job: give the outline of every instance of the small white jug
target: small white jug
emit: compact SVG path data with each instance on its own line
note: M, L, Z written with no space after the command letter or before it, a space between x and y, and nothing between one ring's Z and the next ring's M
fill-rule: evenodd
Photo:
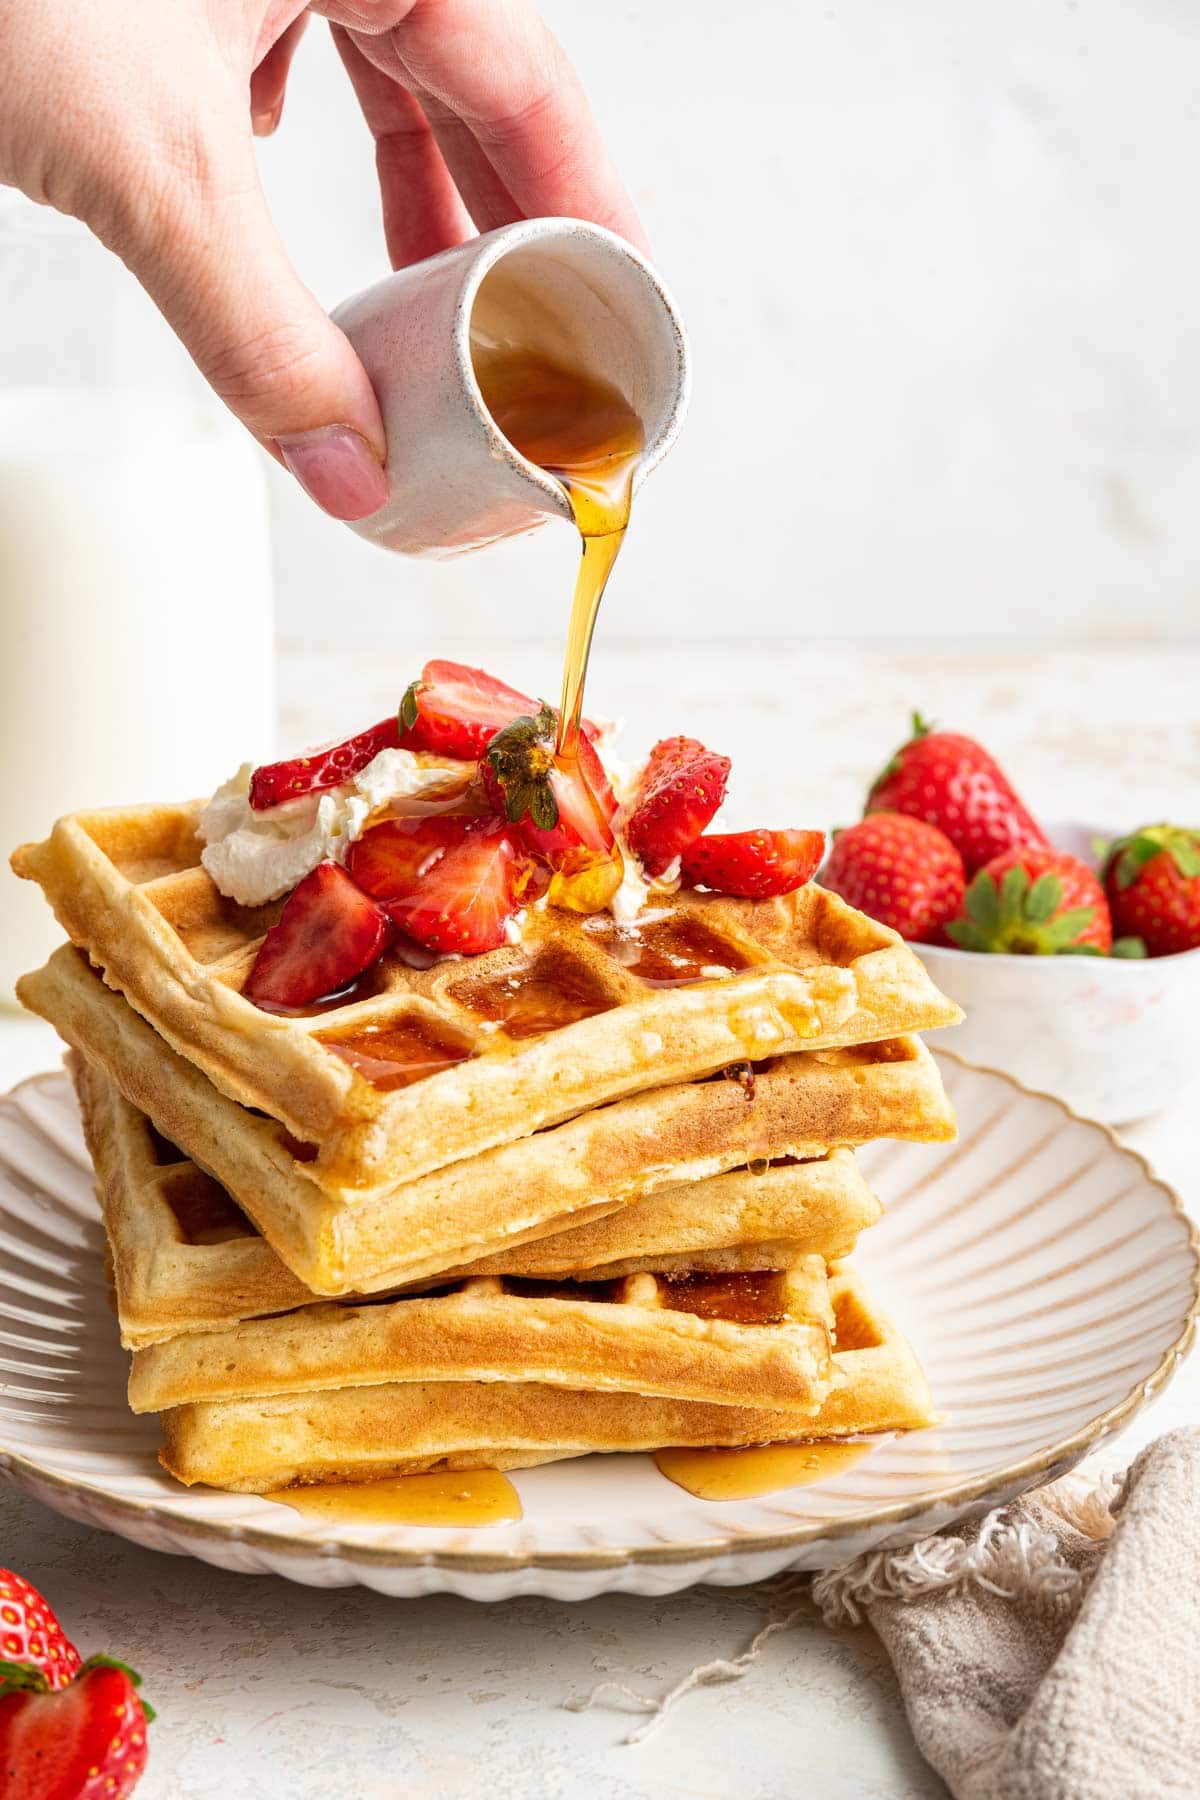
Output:
M356 348L378 395L387 437L388 501L375 514L351 525L358 534L391 550L446 557L533 528L549 517L573 517L561 484L522 456L500 432L485 406L472 363L471 330L488 276L503 262L506 286L521 296L523 341L619 388L644 422L645 449L635 476L635 491L673 444L685 412L691 380L683 324L660 278L646 259L615 233L575 219L539 218L502 227L388 277L341 305L332 316Z

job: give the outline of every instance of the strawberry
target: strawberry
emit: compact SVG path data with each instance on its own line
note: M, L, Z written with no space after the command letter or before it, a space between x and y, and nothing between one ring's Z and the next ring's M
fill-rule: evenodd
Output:
M580 733L577 758L572 763L555 757L558 714L544 703L536 717L517 717L492 738L479 764L480 776L494 811L513 827L512 835L531 853L556 870L568 872L611 853L615 843L611 822L617 804L595 748L586 734Z
M1172 955L1200 947L1200 831L1162 825L1145 827L1111 844L1105 861L1104 878L1114 929L1141 939L1149 956Z
M53 1692L42 1671L26 1665L4 1665L5 1685L0 1692L0 1785L6 1800L122 1800L133 1791L145 1769L147 1757L147 1727L154 1711L138 1697L139 1675L113 1659L99 1655L89 1660L66 1687Z
M648 876L659 875L703 833L724 799L731 764L728 758L708 751L698 740L679 736L657 742L651 752L633 797L626 809L625 832L630 849L639 857Z
M381 750L400 747L401 735L398 717L392 716L346 740L307 752L304 756L261 766L253 772L250 782L249 803L253 810L263 810L304 795L329 789L351 779L371 762Z
M973 738L933 729L917 714L913 715L914 736L896 753L869 791L865 812L884 811L907 814L937 827L957 847L969 876L1001 852L1015 846L1048 846L1047 838L1014 791L998 764Z
M959 914L966 884L961 855L945 835L934 826L905 814L875 811L861 821L837 833L821 876L822 884L874 918L891 927L911 942L940 942L945 924Z
M344 990L379 958L393 935L388 918L337 863L325 862L309 873L291 893L278 920L263 940L243 990L245 996L263 1008L300 1008Z
M0 1568L0 1663L19 1663L33 1665L42 1672L51 1690L65 1688L82 1667L79 1653L66 1637L49 1605L37 1590L21 1576L7 1569Z
M824 834L818 831L780 830L757 830L733 834L717 834L700 837L682 853L681 871L685 881L725 894L758 900L788 893L809 882L820 863L825 844Z
M473 818L446 814L429 817L389 820L367 831L351 848L348 861L353 879L374 896L399 929L432 951L478 954L504 943L506 923L517 910L531 876L531 863L502 821L491 817Z
M454 758L477 761L492 737L515 717L537 712L537 703L478 668L437 659L426 664L419 680L412 683L402 699L399 717L411 746Z
M975 877L965 896L964 913L945 928L952 942L967 950L1027 954L1048 954L1072 952L1108 953L1112 944L1112 922L1104 892L1094 872L1076 856L1052 849L1017 845L990 860Z

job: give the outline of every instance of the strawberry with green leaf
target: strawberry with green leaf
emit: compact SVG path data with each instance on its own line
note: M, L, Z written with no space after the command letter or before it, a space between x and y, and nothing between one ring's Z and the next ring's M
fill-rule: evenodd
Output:
M912 737L896 752L870 789L865 813L894 812L917 818L938 828L958 850L969 877L1000 853L1018 846L1048 847L1046 835L1018 796L997 762L976 740L964 735L938 730L914 712Z
M125 1800L140 1780L147 1761L147 1726L154 1717L153 1709L139 1696L140 1677L123 1663L99 1653L83 1664L44 1598L24 1578L0 1568L0 1789L7 1800Z
M992 859L978 872L966 891L963 916L947 924L946 933L953 943L966 950L1015 954L1108 953L1112 946L1112 923L1105 894L1094 872L1078 857L1050 848L1017 845Z
M1200 831L1162 824L1141 828L1109 846L1104 867L1105 884L1115 929L1142 938L1148 955L1155 957L1180 953L1200 947Z

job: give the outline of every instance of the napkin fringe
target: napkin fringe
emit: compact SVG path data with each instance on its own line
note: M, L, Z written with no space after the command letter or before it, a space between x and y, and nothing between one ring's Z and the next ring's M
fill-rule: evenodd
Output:
M970 1582L1003 1599L1023 1599L1061 1609L1077 1603L1084 1577L1060 1555L1054 1534L1027 1521L1014 1523L1004 1508L988 1514L972 1544L953 1536L931 1536L906 1549L876 1551L815 1577L811 1595L826 1625L861 1624L865 1608L879 1601L909 1601ZM1112 1507L1121 1489L1121 1476L1107 1472L1094 1481L1070 1474L1036 1493L1040 1505L1089 1539L1099 1541L1110 1537L1114 1527Z

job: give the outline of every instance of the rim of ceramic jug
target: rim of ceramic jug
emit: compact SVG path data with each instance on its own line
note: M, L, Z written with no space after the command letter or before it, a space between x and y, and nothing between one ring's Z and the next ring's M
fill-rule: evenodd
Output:
M454 350L462 382L475 401L478 415L492 443L494 453L542 491L555 513L573 523L571 508L561 484L521 454L503 434L492 417L479 386L470 349L470 326L476 298L485 276L512 251L528 243L550 238L584 237L599 240L634 267L663 310L672 331L676 357L676 377L673 400L661 426L644 449L633 480L634 493L674 445L687 410L691 388L690 355L681 316L664 282L648 259L624 239L607 228L576 218L550 217L519 221L482 236L456 304L453 336Z

